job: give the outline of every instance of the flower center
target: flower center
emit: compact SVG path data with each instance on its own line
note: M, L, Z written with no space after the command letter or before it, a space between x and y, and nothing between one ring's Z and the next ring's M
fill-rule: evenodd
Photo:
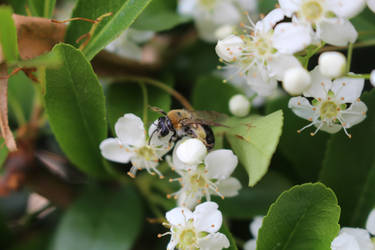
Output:
M323 8L319 1L314 1L307 1L302 4L301 9L301 13L304 18L308 21L312 22L317 20L321 18L323 15Z
M202 6L207 9L212 9L216 3L216 0L201 0L199 1Z
M194 246L196 243L197 238L194 230L190 228L186 229L185 229L180 233L179 238L179 247L182 249L195 249Z
M321 104L320 111L322 121L323 120L326 118L331 119L336 117L338 113L338 107L336 103L332 101L325 101L325 102Z
M140 148L136 151L137 154L143 158L148 161L157 159L155 152L150 146L147 145Z
M194 190L196 190L200 188L204 188L206 186L206 182L204 177L199 174L195 174L190 177L190 183L191 183Z

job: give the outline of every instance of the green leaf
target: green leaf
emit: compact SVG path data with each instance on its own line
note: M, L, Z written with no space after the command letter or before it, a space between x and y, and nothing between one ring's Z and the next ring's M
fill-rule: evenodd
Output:
M337 200L332 190L319 183L309 184L297 185L284 192L270 208L266 217L264 217L263 224L259 231L257 242L257 250L283 249L294 250L330 250L330 246L331 242L339 232L340 228L338 222L340 214L340 208L337 204Z
M281 135L283 120L283 112L280 110L264 117L253 115L242 119L234 117L229 119L224 123L230 127L226 128L219 127L215 128L215 135L224 134L234 152L238 157L241 164L244 166L248 173L249 177L249 186L253 186L266 174L272 156L275 151Z
M189 21L191 19L188 17L179 15L176 10L177 8L177 1L153 0L150 4L133 24L132 27L133 28L141 30L146 30L161 31L170 29L182 23Z
M214 198L215 202L219 204L220 209L226 217L237 219L250 219L258 215L265 215L269 207L283 191L291 187L292 185L290 181L281 175L275 172L270 171L254 188L242 188L237 196L233 197L229 197L222 200L219 198Z
M143 99L142 90L139 84L130 82L120 82L118 83L114 83L109 86L106 92L107 101L108 119L112 129L114 132L114 126L118 119L126 113L133 113L141 118L143 115ZM148 94L148 104L151 106L155 106L167 111L170 109L171 102L171 98L169 94L159 88L145 84ZM158 118L160 117L160 114L148 109L148 121L149 125ZM171 83L167 85L172 86Z
M204 76L199 78L193 89L192 102L193 106L198 110L213 110L219 112L230 114L229 109L229 101L232 96L240 93L236 88L229 84L223 83L221 79L213 76ZM216 97L213 101L212 97Z
M258 0L258 8L260 13L266 14L272 10L275 9L275 5L279 2L276 0Z
M34 16L40 17L51 18L52 17L56 1L57 0L28 0L27 3L31 13Z
M300 135L297 131L309 123L309 121L299 118L288 108L289 96L285 96L268 103L266 107L266 113L271 113L281 108L283 111L285 119L282 135L280 139L279 148L281 153L293 164L289 167L293 167L298 174L303 180L308 181L317 180L321 168L326 146L329 136L327 133L319 133L314 136L310 136L309 131L303 131Z
M10 5L16 14L25 15L26 17L27 13L26 12L27 0L7 0L6 2Z
M14 21L12 17L13 12L11 8L6 6L0 6L0 42L2 50L2 53L4 57L5 61L10 62L15 61L17 60L19 55L18 50L17 37L17 33Z
M142 211L141 202L134 188L126 187L127 189L119 191L105 190L98 188L84 194L71 206L62 219L56 233L54 241L51 250L104 250L102 249L111 250L130 250L140 230L142 222Z
M374 40L375 30L375 24L374 13L367 8L359 15L350 20L358 32L358 37L357 41Z
M225 248L225 249L232 250L238 250L235 240L232 235L227 226L224 222L220 230L221 233L225 234L228 239L230 243L230 244L229 248Z
M102 159L99 149L99 145L102 140L106 138L107 132L107 126L105 108L105 100L102 88L90 64L81 52L70 45L64 44L60 44L54 47L53 51L60 54L63 61L63 66L57 69L46 69L46 88L45 103L47 112L52 130L60 146L68 157L79 169L92 176L101 177L106 173L101 163Z
M371 107L375 107L375 92L373 89L371 92L364 94L361 98L369 108L366 120L350 129L352 136L350 140L342 131L332 136L328 143L322 170L320 176L320 180L333 189L337 195L342 211L341 223L345 226L364 227L368 214L375 205L375 196L374 192L375 186L375 156L373 150L373 138L375 138L375 110Z
M83 52L87 57L90 60L101 50L118 36L133 23L138 16L151 1L152 0L108 0L104 1L96 0L79 0L73 12L72 17L82 17L96 20L95 19L104 14L111 12L112 15L103 19L96 29L88 44L83 50ZM71 22L68 28L66 36L66 42L76 45L75 41L81 36L89 32L92 25L91 23L81 21Z

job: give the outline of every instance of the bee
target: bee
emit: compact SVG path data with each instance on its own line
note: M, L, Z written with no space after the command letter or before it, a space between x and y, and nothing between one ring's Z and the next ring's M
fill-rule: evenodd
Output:
M157 132L159 136L164 137L172 133L171 140L173 142L182 137L187 136L201 140L209 150L213 148L215 143L215 139L214 134L210 126L226 126L219 123L212 121L213 118L218 119L218 117L223 117L222 114L216 112L210 111L190 111L182 109L176 109L172 110L167 113L160 109L156 107L151 107L151 109L164 115L159 118L156 123L156 128L151 136L152 137Z

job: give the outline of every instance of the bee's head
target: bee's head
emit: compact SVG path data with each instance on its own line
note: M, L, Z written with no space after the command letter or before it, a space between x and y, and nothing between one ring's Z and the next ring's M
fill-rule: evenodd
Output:
M173 131L174 129L171 121L167 116L163 116L158 119L157 129L160 133L160 137L161 136L163 137L168 135L171 130Z

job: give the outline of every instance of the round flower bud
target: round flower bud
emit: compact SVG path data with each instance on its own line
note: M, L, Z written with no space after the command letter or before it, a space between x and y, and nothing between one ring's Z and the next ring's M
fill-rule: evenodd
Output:
M176 154L180 161L186 164L191 165L196 165L202 162L207 153L207 149L206 147L201 140L193 138L192 139L188 139L181 143L177 149Z
M346 58L342 53L336 52L332 51L334 52L325 52L321 54L318 60L319 68L320 72L325 76L331 78L335 78L339 77L345 73L346 63Z
M249 114L251 106L249 101L244 95L238 94L233 96L232 96L229 102L229 109L230 111L234 116L243 117Z
M310 87L311 83L311 77L308 71L301 67L295 67L287 70L284 75L283 82L282 82L284 90L291 95L298 95L300 94L308 88Z
M219 40L215 48L217 55L222 59L227 62L229 62L233 61L240 56L242 52L241 47L242 46L244 42L243 41L240 37L233 35L231 35L222 40Z
M370 78L370 83L373 84L371 85L375 87L375 69L371 71Z

